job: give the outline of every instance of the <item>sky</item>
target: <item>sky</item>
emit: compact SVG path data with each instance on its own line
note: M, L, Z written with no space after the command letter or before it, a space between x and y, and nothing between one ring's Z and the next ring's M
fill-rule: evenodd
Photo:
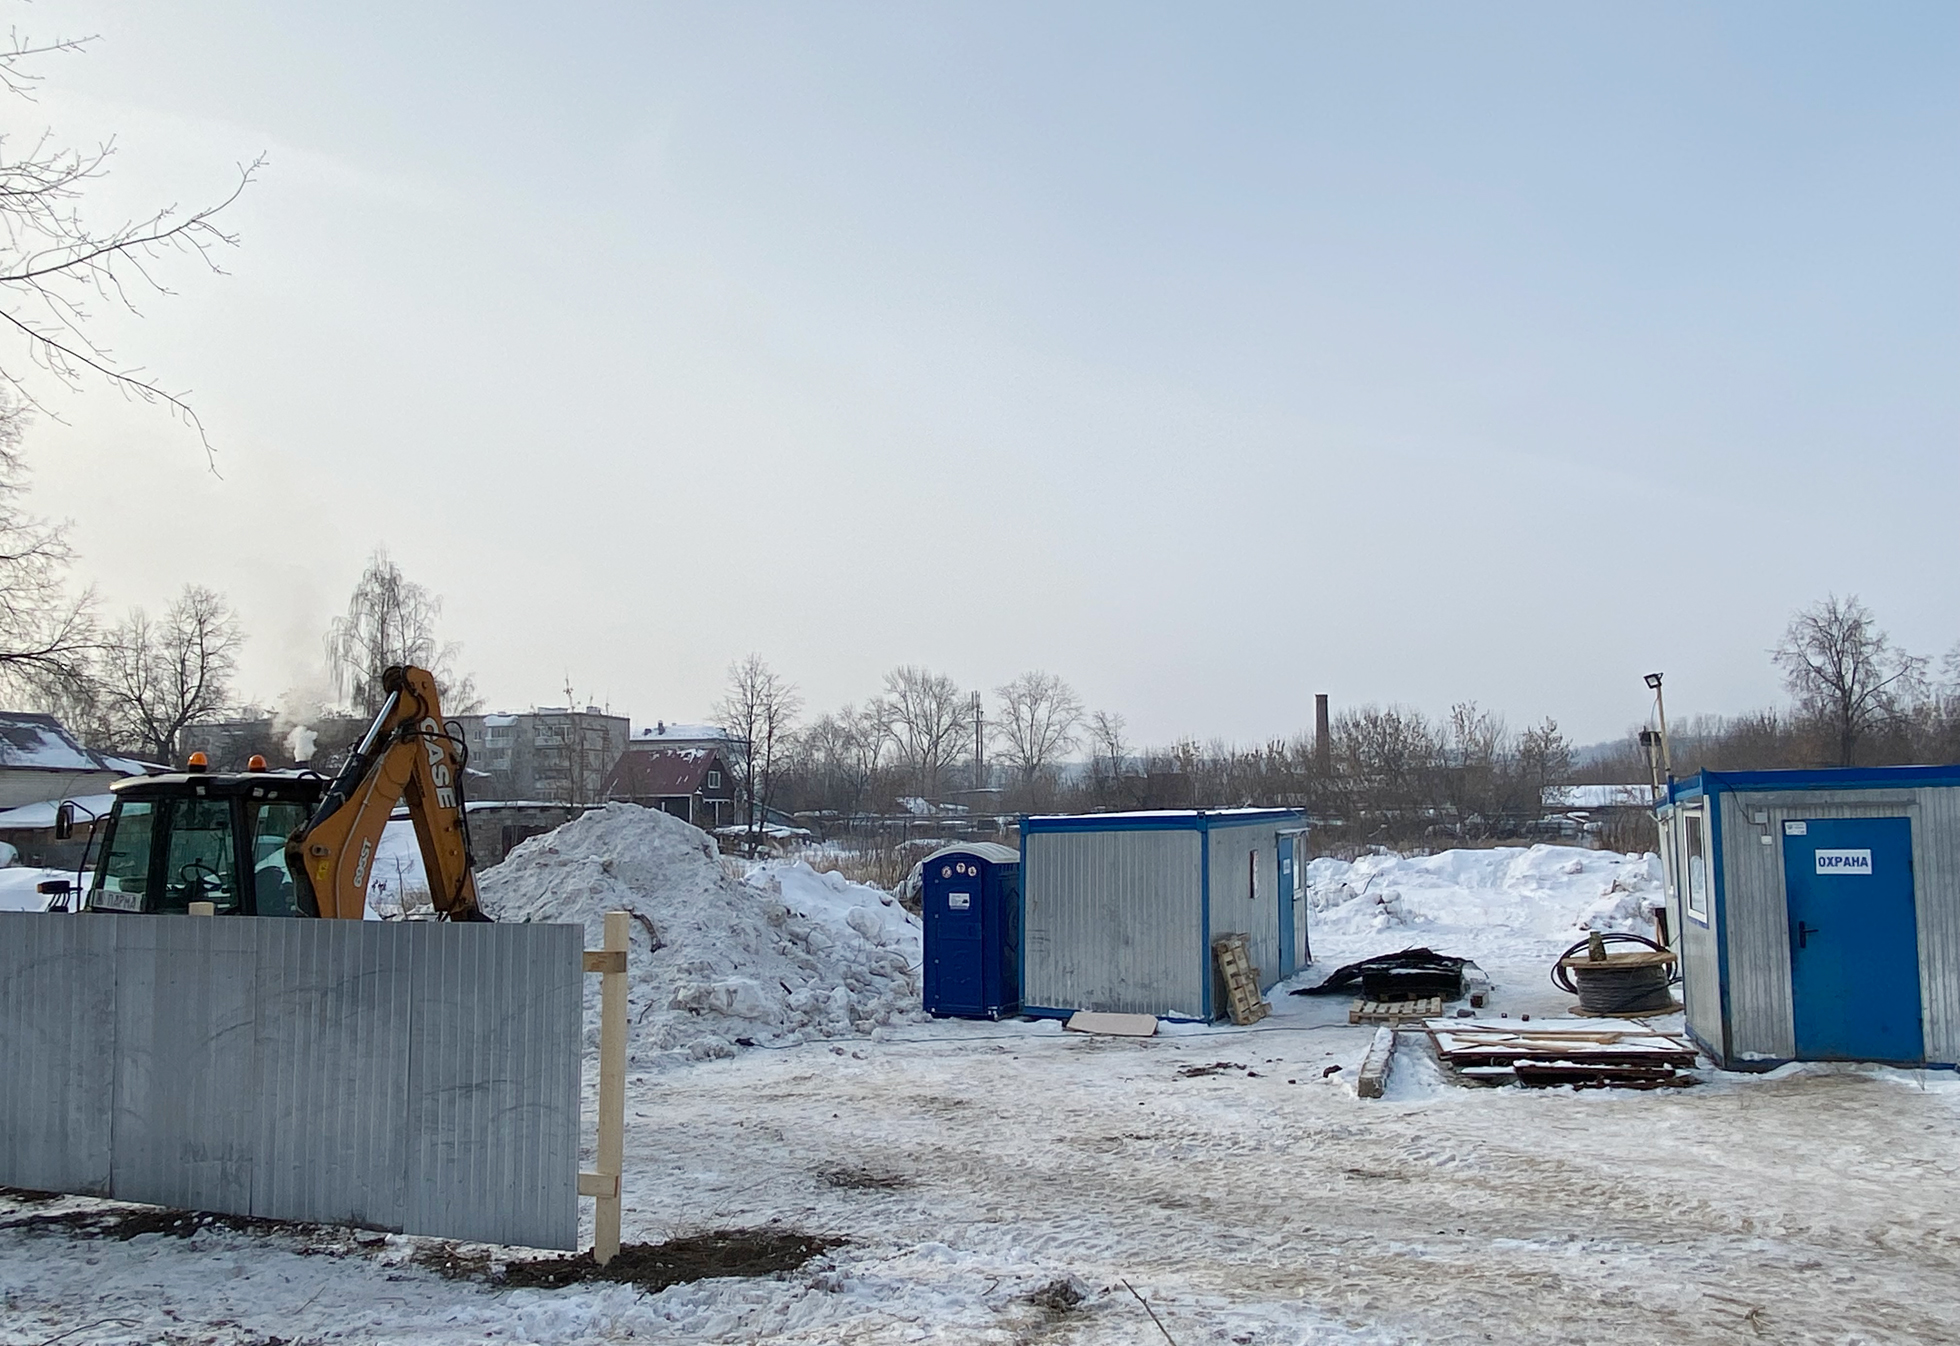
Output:
M1616 735L1648 714L1643 673L1666 671L1670 716L1758 708L1781 695L1768 655L1792 611L1831 592L1859 594L1902 645L1935 656L1960 640L1953 543L1960 473L1960 8L1949 4L628 5L89 3L10 5L22 33L100 36L84 53L48 60L37 100L7 105L9 148L45 125L71 145L116 137L114 171L86 201L97 221L224 196L243 160L269 163L226 218L242 239L217 276L178 261L136 317L97 307L98 335L195 402L216 456L177 420L101 386L39 385L47 409L27 437L37 510L65 519L107 611L161 606L186 582L228 594L248 629L239 692L266 703L322 685L322 634L377 546L445 600L442 626L493 708L592 701L644 722L706 718L733 659L759 652L819 710L866 697L893 665L918 664L987 690L1032 667L1056 671L1145 744L1189 736L1259 742L1310 726L1313 694L1441 711L1470 698L1521 723L1550 714L1580 743Z

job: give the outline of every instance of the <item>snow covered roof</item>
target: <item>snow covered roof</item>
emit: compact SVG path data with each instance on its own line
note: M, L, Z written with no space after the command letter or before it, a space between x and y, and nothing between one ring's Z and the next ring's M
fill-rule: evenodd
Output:
M1623 807L1630 808L1648 808L1654 803L1652 789L1649 785L1603 784L1547 786L1543 794L1543 806L1549 809L1589 809Z
M0 831L49 829L54 826L56 813L61 800L50 799L17 807L0 812ZM113 803L114 795L107 793L70 797L75 809L75 818L78 823L87 823L90 819L105 816Z
M660 721L652 726L643 726L632 731L630 738L634 744L678 742L732 742L732 738L726 729L716 725L671 723Z
M608 773L604 789L608 797L620 799L674 797L692 795L702 788L707 774L720 760L718 751L709 747L682 747L632 751L623 754ZM723 789L733 783L724 780Z
M44 713L24 712L0 712L0 767L83 772L107 771L125 775L146 775L146 765L131 759L109 756L82 746L56 717Z
M920 864L929 864L943 856L958 854L971 855L992 863L1003 864L1019 864L1020 854L1018 850L998 843L981 841L951 844L944 846L924 857Z

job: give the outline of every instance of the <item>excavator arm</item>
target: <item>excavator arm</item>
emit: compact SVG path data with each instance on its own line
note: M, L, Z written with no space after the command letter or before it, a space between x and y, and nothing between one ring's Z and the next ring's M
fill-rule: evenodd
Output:
M362 919L371 867L389 817L398 802L406 802L423 860L432 900L439 917L460 921L487 921L478 908L462 789L467 750L443 723L433 674L417 667L392 667L383 674L384 705L361 742L330 785L309 820L286 842L287 865L294 877L300 910L320 917Z

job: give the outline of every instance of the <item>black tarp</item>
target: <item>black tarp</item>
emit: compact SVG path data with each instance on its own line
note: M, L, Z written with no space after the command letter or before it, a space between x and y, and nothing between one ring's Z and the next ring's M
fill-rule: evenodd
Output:
M1290 992L1295 995L1354 993L1368 1000L1389 1002L1435 997L1453 1001L1463 994L1463 969L1471 960L1437 953L1427 948L1409 948L1396 953L1376 956L1339 968L1318 985Z

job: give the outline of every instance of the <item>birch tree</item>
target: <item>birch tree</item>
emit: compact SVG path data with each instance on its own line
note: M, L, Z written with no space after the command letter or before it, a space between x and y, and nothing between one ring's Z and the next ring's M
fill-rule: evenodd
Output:
M409 665L424 668L434 674L445 715L471 714L482 707L471 676L454 670L462 646L454 642L439 645L435 631L442 607L442 598L407 577L384 549L376 549L351 595L346 613L332 621L326 642L329 668L335 690L357 714L376 715L386 698L381 675L390 666Z

